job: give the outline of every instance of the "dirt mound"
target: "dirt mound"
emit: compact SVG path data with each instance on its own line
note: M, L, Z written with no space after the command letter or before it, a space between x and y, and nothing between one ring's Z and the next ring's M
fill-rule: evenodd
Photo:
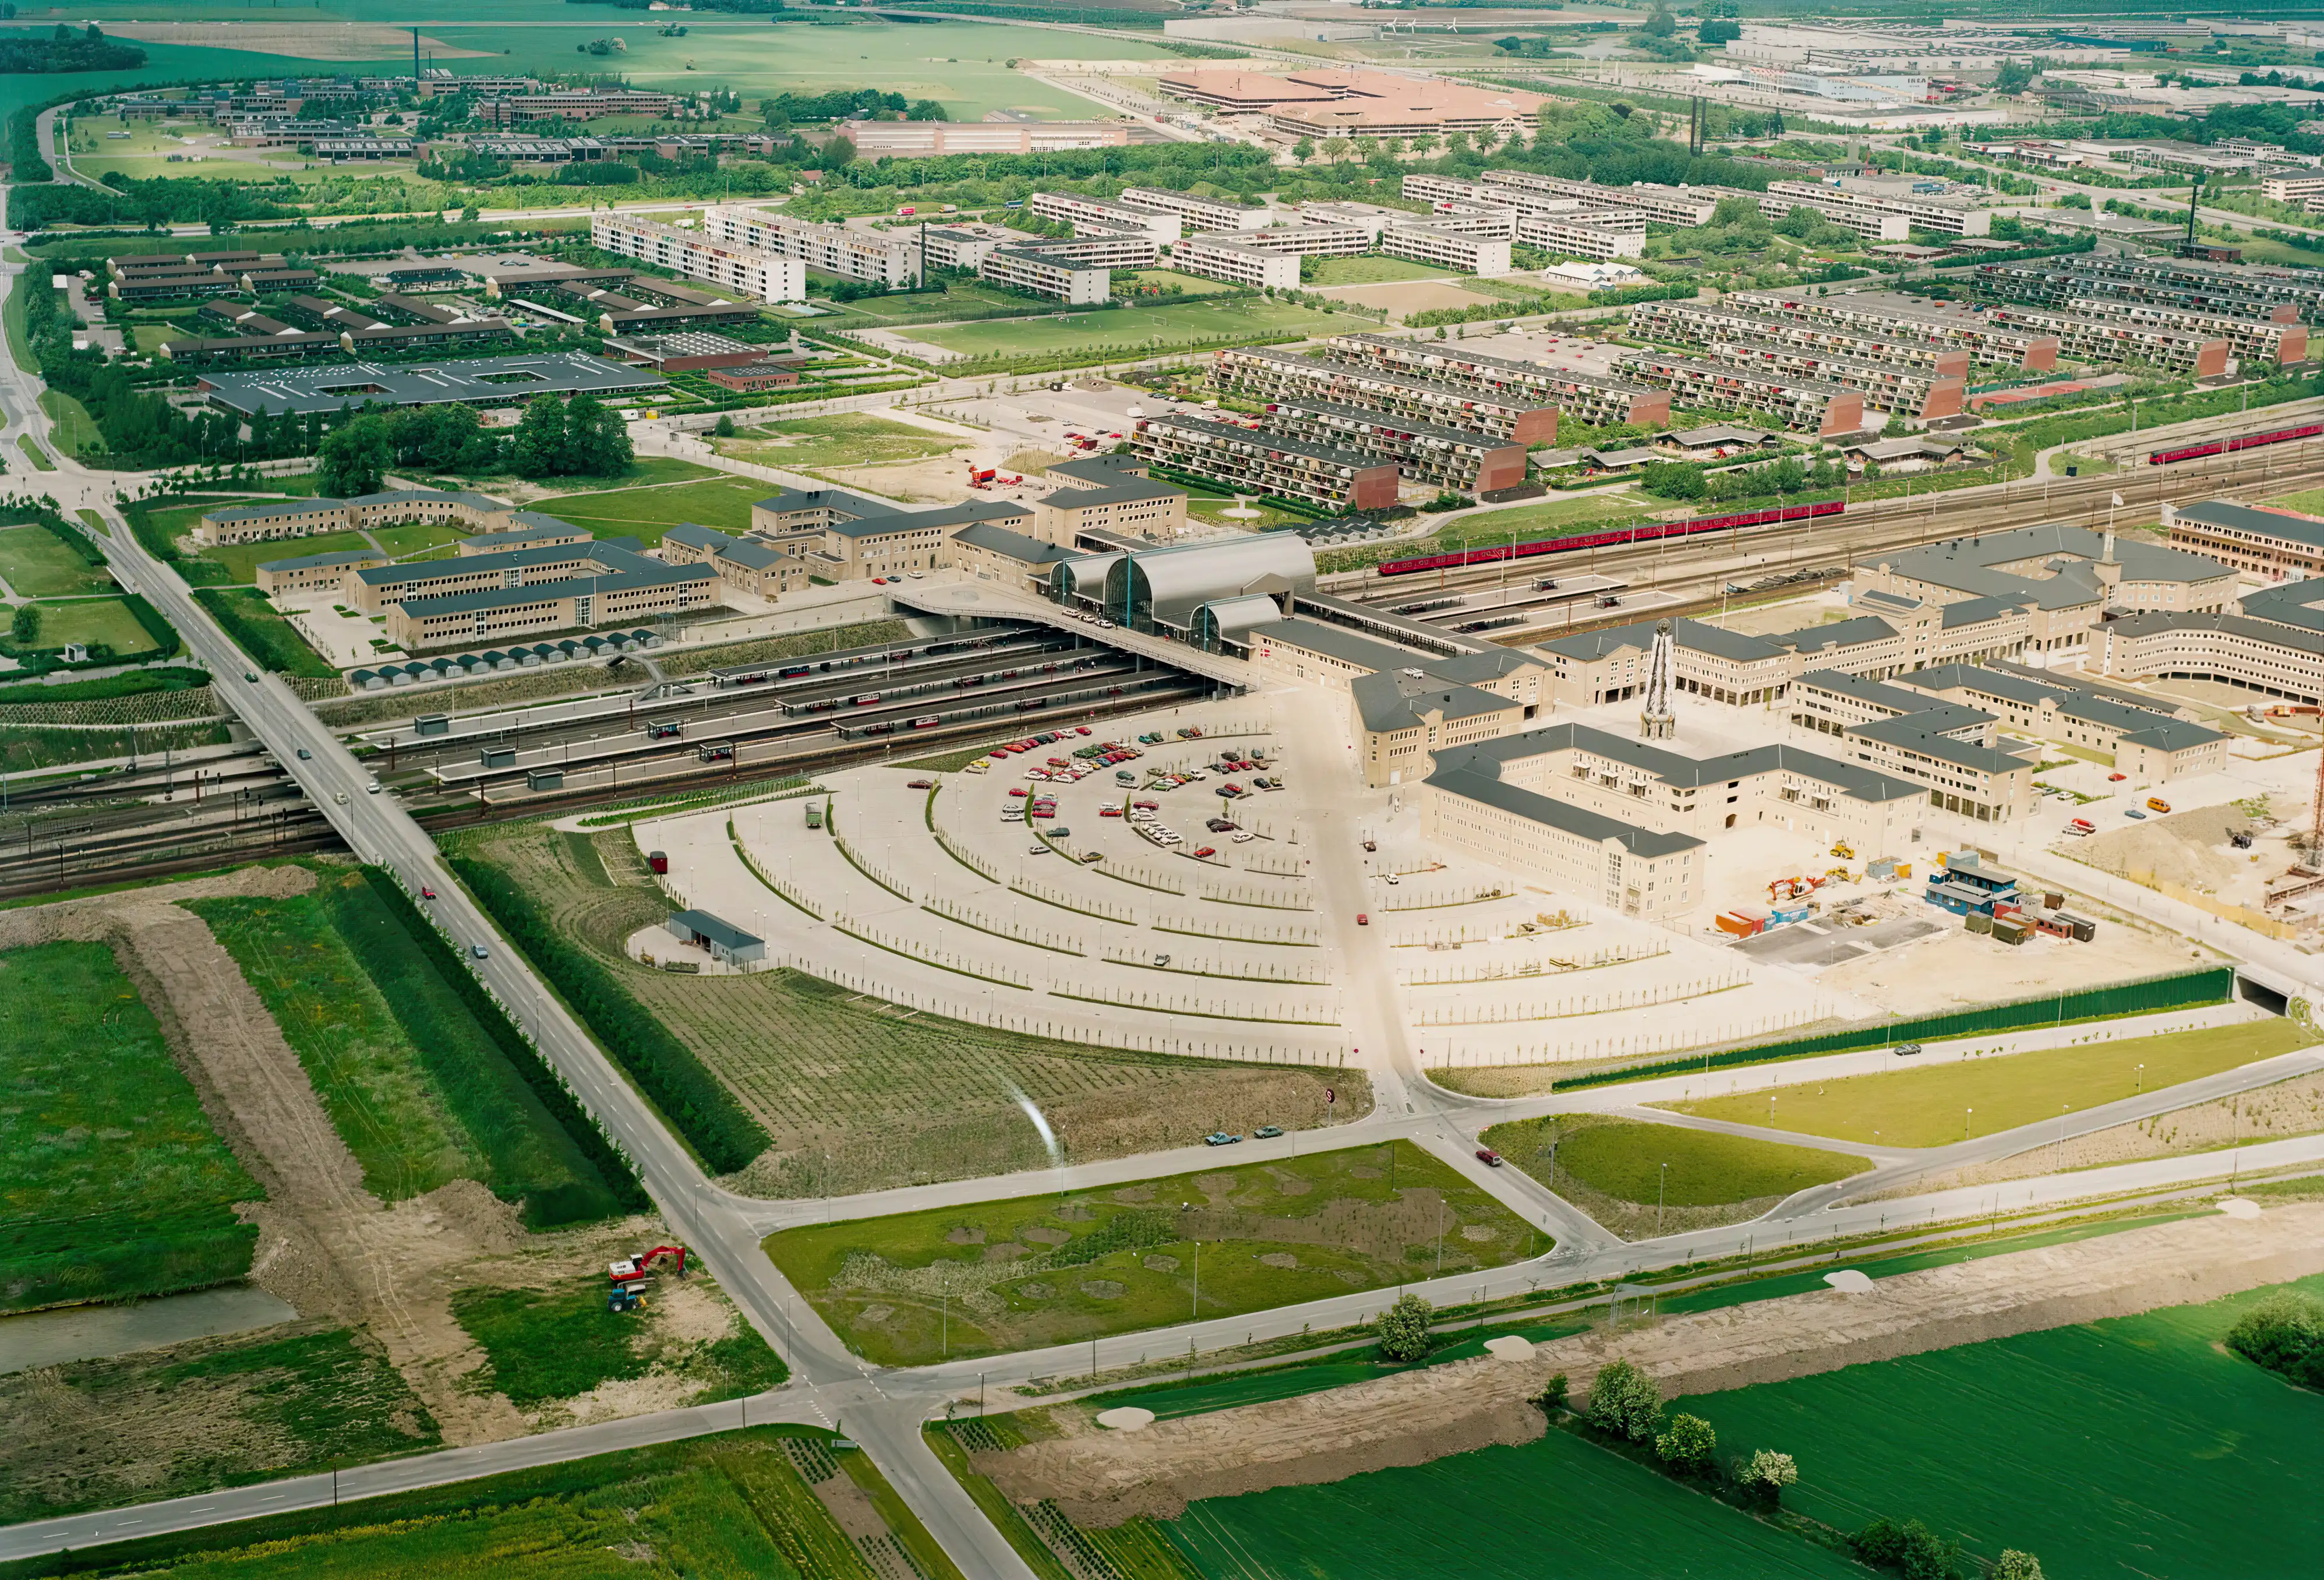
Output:
M1822 1291L1669 1318L1648 1327L1585 1334L1540 1345L1524 1364L1485 1359L1451 1363L1303 1397L1161 1422L1136 1434L1079 1435L977 1455L974 1464L1019 1504L1053 1498L1075 1523L1107 1527L1139 1515L1175 1518L1191 1500L1294 1484L1311 1484L1540 1435L1545 1421L1527 1401L1554 1372L1565 1372L1581 1396L1607 1363L1622 1357L1655 1374L1668 1395L1719 1391L2024 1333L2198 1301L2324 1271L2324 1203L2278 1206L2250 1221L2209 1216L1898 1275L1860 1294Z

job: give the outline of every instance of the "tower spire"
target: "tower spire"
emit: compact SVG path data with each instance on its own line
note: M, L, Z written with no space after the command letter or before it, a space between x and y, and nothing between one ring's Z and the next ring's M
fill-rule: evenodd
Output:
M1641 740L1665 740L1674 737L1675 722L1671 698L1674 650L1671 623L1666 618L1658 623L1649 661L1649 670L1641 719Z

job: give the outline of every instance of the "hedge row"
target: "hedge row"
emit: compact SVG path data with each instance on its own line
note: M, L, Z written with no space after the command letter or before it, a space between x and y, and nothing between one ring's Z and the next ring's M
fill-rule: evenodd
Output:
M193 594L236 644L263 669L292 676L337 679L338 670L323 660L260 593L251 587L197 588Z
M538 1228L591 1221L619 1212L644 1211L651 1204L628 1161L431 922L420 912L407 893L381 868L366 867L364 874L384 910L415 945L421 967L432 967L580 1156L567 1163L582 1178L545 1186L524 1179L529 1125L520 1104L493 1100L497 1072L478 1069L460 1082L446 1070L438 1074L459 1109L459 1119L488 1155L498 1187L522 1187L528 1226ZM391 952L366 951L365 964L424 1054L437 1058L454 1051L465 1038L428 1036L432 1009L422 984L400 984Z
M469 857L449 856L450 864L484 908L539 968L649 1098L655 1103L715 1174L739 1171L772 1144L768 1133L678 1039L631 994L600 962L560 935L521 887L497 868Z
M1554 1082L1553 1091L1811 1056L1884 1047L1897 1043L1994 1033L2036 1026L2160 1012L2225 1001L2233 989L2235 971L2222 966L2166 976L1861 1027L1785 1041L1744 1046L1715 1053L1595 1071Z

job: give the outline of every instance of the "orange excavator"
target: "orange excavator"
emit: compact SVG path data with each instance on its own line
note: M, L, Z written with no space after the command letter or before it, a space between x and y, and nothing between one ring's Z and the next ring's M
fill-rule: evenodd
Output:
M663 1245L609 1263L608 1311L622 1312L638 1309L643 1303L643 1289L657 1263L666 1261L673 1262L672 1270L681 1280L687 1276L687 1252L684 1247Z

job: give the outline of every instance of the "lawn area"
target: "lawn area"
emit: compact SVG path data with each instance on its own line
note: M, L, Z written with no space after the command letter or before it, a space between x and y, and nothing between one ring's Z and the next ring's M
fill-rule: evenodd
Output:
M183 326L163 323L139 322L128 326L132 347L136 354L149 356L155 354L164 343L171 339L189 337L190 330Z
M158 558L170 561L184 578L193 586L218 585L229 579L225 568L198 553L187 539L206 510L226 504L237 504L248 501L223 496L199 496L180 504L166 505L134 503L123 506L123 513L141 544ZM287 545L274 545L283 557L293 551Z
M843 413L755 426L735 439L714 441L721 453L763 465L801 470L823 467L888 464L942 456L971 441L964 437L936 433L921 428L863 413Z
M257 564L314 555L369 550L370 545L360 532L346 531L292 539L205 547L201 551L201 559L225 568L227 580L239 587L254 584Z
M2318 1036L2289 1020L2273 1020L2141 1039L2078 1046L1784 1087L1775 1096L1773 1119L1766 1091L1662 1105L1683 1112L1867 1144L1918 1148L1945 1145L1969 1134L1988 1134L2207 1076L2313 1044Z
M1756 1215L1775 1201L1809 1187L1846 1178L1871 1167L1865 1158L1652 1123L1588 1114L1563 1114L1494 1125L1480 1138L1517 1169L1556 1191L1572 1193L1576 1204L1595 1214L1605 1211L1603 1198L1628 1209L1608 1227L1653 1234L1658 1198L1665 1209L1743 1208L1738 1214L1680 1213L1668 1218L1668 1227L1692 1227Z
M38 404L55 424L51 439L66 453L78 457L93 444L101 447L101 439L95 421L78 401L65 392L51 388L42 390Z
M0 578L22 598L42 598L103 592L113 587L112 579L104 567L89 565L84 558L43 525L33 524L0 528Z
M2123 1577L2167 1575L2188 1580L2312 1573L2324 1545L2324 1506L2312 1494L2312 1467L2324 1451L2324 1396L2293 1387L2227 1350L2221 1341L2237 1316L2268 1293L2257 1290L2222 1300L2026 1335L1687 1400L1684 1408L1711 1420L1725 1444L1774 1445L1796 1456L1800 1481L1784 1501L1810 1516L1852 1529L1877 1515L1921 1519L1987 1563L2011 1546L2035 1553L2050 1574ZM2324 1278L2292 1286L2324 1294Z
M2310 489L2269 500L2264 503L2266 506L2286 511L2324 516L2324 489Z
M21 1309L56 1302L111 1299L210 1285L240 1277L248 1267L257 1231L236 1221L231 1203L260 1200L264 1194L218 1137L167 1047L157 1021L103 943L56 942L0 955L0 1308Z
M713 478L663 487L646 487L558 495L537 501L531 508L592 531L597 537L634 536L650 547L659 542L667 528L687 522L734 533L749 529L751 504L775 493L774 485L723 475Z
M1371 255L1317 259L1311 276L1302 283L1308 287L1458 278L1460 272L1413 260Z
M1156 308L1127 307L1092 312L1058 312L1039 317L917 328L912 337L968 356L1038 355L1106 349L1161 348L1287 333L1312 335L1353 327L1346 318L1262 299L1239 298L1224 302L1190 302Z
M479 1178L504 1200L523 1200L532 1226L610 1216L622 1206L572 1135L561 1125L364 873L323 869L312 893L281 898L226 897L188 901L232 955L297 1053L332 1123L363 1169L366 1188L383 1201L405 1200L459 1178Z
M1544 1248L1522 1220L1428 1153L1401 1141L1145 1181L1133 1187L1026 1198L781 1232L764 1242L770 1258L858 1352L879 1364L919 1364L955 1355L1001 1353L1271 1307L1437 1273L1505 1264ZM1194 1261L1201 1254L1198 1305Z
M1177 288L1185 296L1191 297L1216 294L1239 289L1230 282L1191 274L1171 269L1157 267L1112 272L1115 291L1120 293L1125 284L1147 284Z
M917 1573L938 1580L962 1577L862 1453L817 1428L783 1426L694 1438L412 1492L34 1560L40 1574L60 1576L118 1573L124 1566L192 1580L225 1580L257 1574L316 1580L579 1580L617 1576L756 1576L765 1580L841 1580Z
M1167 1530L1205 1580L1236 1580L1277 1570L1253 1568L1250 1554L1295 1555L1300 1580L1392 1580L1447 1572L1445 1555L1460 1554L1460 1571L1507 1580L1660 1580L1675 1575L1745 1576L1764 1580L1866 1575L1857 1565L1565 1431L1553 1430L1530 1445L1495 1447L1322 1484L1193 1502Z
M57 469L56 464L42 447L28 434L20 434L18 440L19 450L37 471L52 472Z
M403 525L372 529L370 534L387 553L401 558L418 558L425 551L457 543L470 534L448 523L410 523Z
M69 642L108 646L116 656L149 652L160 645L122 597L87 597L42 603L41 642L43 647Z
M719 470L672 457L638 456L631 471L618 476L600 477L561 477L551 480L549 485L567 493L600 492L696 480L724 476ZM491 479L479 479L488 489Z

